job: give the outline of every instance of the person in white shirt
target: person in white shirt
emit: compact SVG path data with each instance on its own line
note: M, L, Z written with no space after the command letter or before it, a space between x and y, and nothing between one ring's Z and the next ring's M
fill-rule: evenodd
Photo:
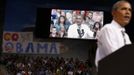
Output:
M125 33L125 29L124 26L125 26L130 22L132 14L132 8L129 2L124 0L122 0L117 2L113 5L112 12L113 19L111 23L105 25L100 31L97 35L98 47L96 52L96 56L95 63L98 68L99 65L98 64L100 60L107 56L108 55L114 52L120 48L127 44L131 44L131 42L127 33Z
M82 15L77 15L76 18L76 23L74 23L74 24L69 26L69 28L67 32L67 37L70 38L84 38L89 39L93 38L93 33L87 25L82 23L83 22L83 18Z

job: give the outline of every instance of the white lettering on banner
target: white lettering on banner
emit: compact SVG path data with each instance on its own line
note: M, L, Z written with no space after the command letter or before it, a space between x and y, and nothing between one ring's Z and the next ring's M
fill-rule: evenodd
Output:
M10 53L23 53L27 54L25 53L36 54L59 54L60 53L59 50L59 43L51 42L52 43L48 42L42 42L44 43L40 42L24 42L26 43L18 42L14 43L10 42L5 42L3 48L4 46L3 50L4 49L3 53L4 51L5 53L9 52L8 47L7 49L8 45L10 48L9 44L10 45L14 46L12 48L12 50L10 50Z

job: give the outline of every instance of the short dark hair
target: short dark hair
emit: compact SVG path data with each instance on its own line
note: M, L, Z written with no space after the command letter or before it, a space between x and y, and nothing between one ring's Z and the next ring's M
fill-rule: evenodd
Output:
M103 25L99 22L95 22L93 26L93 30L95 28L96 24L99 24L99 30L102 26Z
M128 0L121 0L117 1L114 5L113 4L112 11L114 10L117 10L119 6L119 4L123 2L131 4L130 3Z
M62 15L58 18L58 24L60 24L60 18L63 17L64 19L64 25L66 22L66 17Z

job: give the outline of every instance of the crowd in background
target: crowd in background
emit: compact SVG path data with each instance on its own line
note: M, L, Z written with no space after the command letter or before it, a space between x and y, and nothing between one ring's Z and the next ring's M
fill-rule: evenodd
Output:
M14 55L10 54L12 55L5 55L1 56L0 61L0 63L5 65L9 74L10 75L92 75L91 73L92 69L91 65L89 61L90 60L84 61L78 59L80 58L69 58L57 57L53 58L55 57L39 56L32 56L20 55L16 54Z
M86 11L82 10L65 10L57 9L53 9L51 15L51 23L50 32L51 32L50 36L53 37L67 37L67 33L69 26L74 24L76 21L76 16L78 15L82 15L83 17L83 21L82 23L87 25L94 34L93 36L95 37L98 30L100 30L100 29L103 25L103 12L101 11L88 11L84 10Z

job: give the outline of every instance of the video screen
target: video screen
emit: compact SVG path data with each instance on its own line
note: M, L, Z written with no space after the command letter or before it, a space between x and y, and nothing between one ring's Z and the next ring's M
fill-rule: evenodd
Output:
M74 10L58 9L51 9L51 17L50 32L49 37L56 38L66 38L81 39L96 39L97 32L99 32L99 30L103 27L103 23L104 13L103 11L99 11L83 10Z

